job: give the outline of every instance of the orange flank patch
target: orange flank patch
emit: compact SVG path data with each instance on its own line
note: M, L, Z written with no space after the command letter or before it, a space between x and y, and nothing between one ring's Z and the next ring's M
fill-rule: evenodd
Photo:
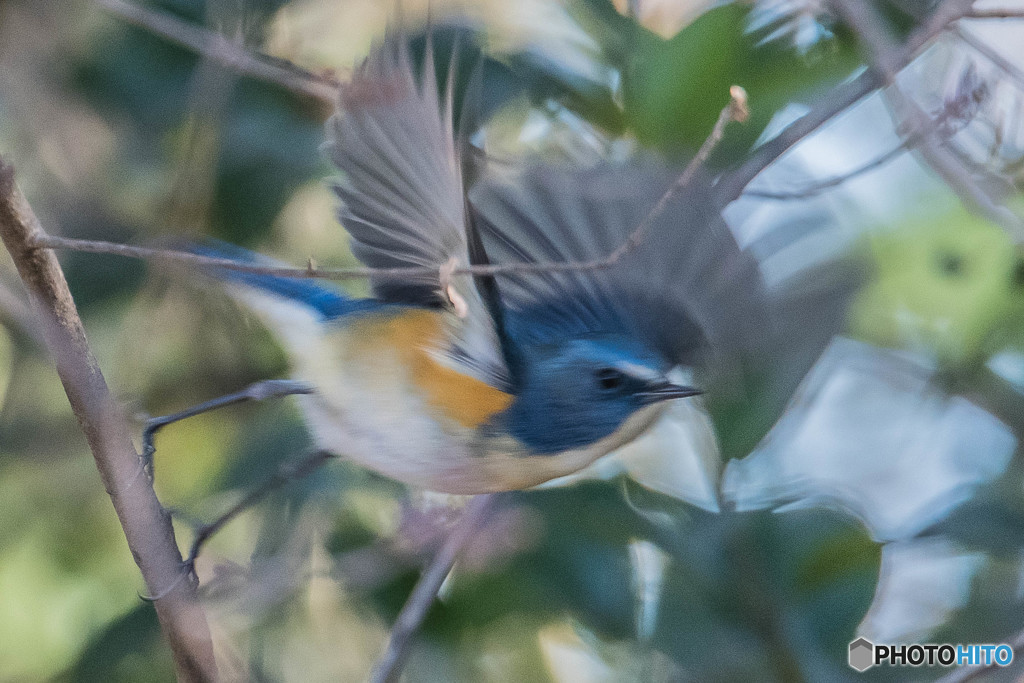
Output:
M432 355L431 349L441 348L445 342L443 314L435 311L414 310L383 318L376 318L372 336L375 340L375 345L390 346L398 353L411 374L413 382L422 392L428 403L442 415L468 428L476 428L497 413L507 408L513 399L511 395L441 363Z

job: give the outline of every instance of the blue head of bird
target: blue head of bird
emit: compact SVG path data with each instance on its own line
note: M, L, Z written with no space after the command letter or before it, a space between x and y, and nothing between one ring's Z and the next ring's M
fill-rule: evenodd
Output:
M521 371L520 388L515 399L503 417L505 429L537 454L553 453L585 447L612 435L624 425L630 417L647 407L669 399L698 395L699 390L671 383L665 373L665 361L623 335L590 335L557 342L531 346Z

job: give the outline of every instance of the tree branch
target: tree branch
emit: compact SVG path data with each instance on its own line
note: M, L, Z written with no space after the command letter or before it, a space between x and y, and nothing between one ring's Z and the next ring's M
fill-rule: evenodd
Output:
M327 451L317 450L293 463L286 463L280 466L277 472L258 487L248 493L239 501L211 522L199 525L195 530L195 535L190 546L188 557L184 561L187 572L193 572L195 563L205 543L222 528L240 514L290 482L301 480L337 456ZM159 594L151 599L160 599Z
M212 399L172 414L147 419L142 436L142 462L149 470L151 479L153 470L153 457L156 451L155 438L157 432L168 425L208 412L239 403L263 400L301 394L314 394L316 389L304 382L289 380L263 380L250 385L243 390Z
M751 153L747 160L736 169L725 173L716 186L716 193L722 206L734 201L757 176L792 147L875 90L879 85L877 77L872 72L865 72L850 82L833 89L823 101L788 126L776 136L763 144Z
M901 154L915 148L921 142L921 134L907 134L895 147L851 170L816 182L810 183L799 189L774 191L745 189L742 196L781 201L812 198L828 190L839 186L855 178L872 171L888 163ZM928 130L937 132L943 140L950 138L970 122L975 116L969 109L971 103L976 103L979 99L978 91L974 89L947 101L940 112L929 122Z
M951 30L953 34L989 60L1016 82L1020 87L1024 88L1024 70L1019 67L983 41L978 38L968 29L966 30L960 26L954 26Z
M849 82L835 88L806 114L787 126L782 132L753 151L747 160L737 168L724 174L717 185L717 194L722 206L738 198L749 183L797 143L883 85L882 80L875 71L868 70ZM901 68L909 64L926 45L952 23L968 15L974 0L947 0L934 10L925 23L913 32L907 40L893 55L893 64Z
M324 102L333 106L337 102L340 83L335 77L315 73L285 60L252 51L220 34L191 24L169 14L142 7L123 0L94 0L98 6L132 25L139 27L198 54L211 61L245 76L275 84L289 90Z
M919 149L928 164L962 200L973 211L1000 225L1018 242L1024 241L1024 222L1010 210L1000 205L975 181L970 172L956 156L941 146L931 119L913 100L903 93L896 82L897 75L905 65L901 56L905 51L896 41L889 30L871 7L859 0L833 0L832 6L852 29L869 52L870 67L888 87L885 92L894 109L895 116L908 128L908 136L921 136ZM971 5L963 0L954 0L965 4L964 13Z
M409 653L413 639L434 602L443 583L452 569L461 551L482 526L498 494L485 494L474 497L467 505L456 525L423 573L399 614L394 625L385 651L374 667L369 679L373 683L396 683Z
M839 175L809 184L799 190L779 191L751 190L747 188L742 192L742 196L784 201L810 198L843 184L859 176L881 167L909 149L909 142L903 142L897 146L854 169Z
M166 593L155 605L162 629L170 645L180 681L212 681L217 677L209 628L191 582L180 580L184 569L170 518L157 498L148 478L142 475L141 463L131 440L128 425L120 407L114 402L86 339L84 329L62 271L53 253L34 248L34 240L45 233L14 180L14 170L0 158L0 237L10 253L29 294L30 301L71 406L86 437L133 556L151 594Z
M1024 9L1019 8L1015 9L974 9L965 17L973 19L1019 19L1024 18Z

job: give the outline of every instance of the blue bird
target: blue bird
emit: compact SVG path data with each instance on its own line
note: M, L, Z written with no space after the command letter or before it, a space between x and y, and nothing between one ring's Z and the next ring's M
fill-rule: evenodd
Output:
M579 470L646 432L670 401L701 393L668 379L672 369L697 363L703 354L741 345L763 320L761 279L754 259L740 250L712 201L707 183L699 178L678 194L648 227L639 245L610 267L571 271L512 272L490 276L442 276L454 268L484 264L598 261L616 249L645 218L680 172L650 158L586 168L529 161L515 167L488 168L454 129L451 93L440 95L429 48L420 76L403 38L392 34L373 51L343 90L338 113L329 121L326 151L342 173L335 189L341 201L340 217L356 257L372 268L420 267L415 277L372 276L373 299L354 299L321 283L223 270L214 271L278 333L292 361L294 378L313 384L316 394L301 397L305 417L320 446L406 484L448 493L471 494L526 488ZM260 258L230 247L202 247L206 253L240 259Z

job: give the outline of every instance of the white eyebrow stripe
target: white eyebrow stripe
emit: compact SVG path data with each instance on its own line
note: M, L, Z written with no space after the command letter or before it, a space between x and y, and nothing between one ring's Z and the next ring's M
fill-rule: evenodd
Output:
M663 374L656 370L643 365L627 362L619 362L614 365L615 369L626 375L639 379L647 381L661 378Z

